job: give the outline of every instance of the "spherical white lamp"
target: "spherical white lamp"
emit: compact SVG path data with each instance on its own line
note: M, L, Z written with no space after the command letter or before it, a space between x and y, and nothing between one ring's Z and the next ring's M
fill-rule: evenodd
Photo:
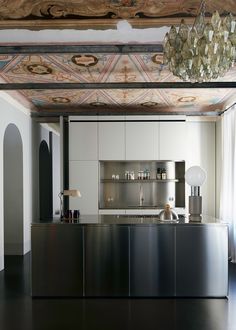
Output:
M193 166L188 169L185 174L185 179L187 183L191 186L191 196L189 196L189 220L192 221L201 221L202 205L202 198L200 195L200 186L202 186L206 179L206 172L199 166Z
M206 178L206 174L205 170L204 170L199 166L192 166L186 171L185 176L186 182L191 186L200 186L205 182Z

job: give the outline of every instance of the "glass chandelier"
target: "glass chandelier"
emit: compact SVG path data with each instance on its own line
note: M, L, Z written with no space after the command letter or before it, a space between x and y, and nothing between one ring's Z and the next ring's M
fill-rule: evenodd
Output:
M178 31L173 25L165 37L163 49L164 53L164 64L168 64L171 72L180 78L185 81L200 82L210 81L224 75L234 63L236 42L236 23L232 14L229 14L221 20L218 11L215 11L208 23L205 22L205 1L202 0L198 16L195 19L193 26L189 28L182 19Z

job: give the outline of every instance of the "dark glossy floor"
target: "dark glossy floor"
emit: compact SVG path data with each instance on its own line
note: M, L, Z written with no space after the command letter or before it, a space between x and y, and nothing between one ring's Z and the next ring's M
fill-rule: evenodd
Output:
M7 257L5 260L6 267L5 271L0 272L0 330L7 330L35 329L40 330L57 330L64 329L69 330L76 329L87 330L91 329L102 330L150 329L163 330L236 330L236 264L230 264L230 282L229 299L110 299L32 299L30 295L30 275L29 271L30 255L23 257Z

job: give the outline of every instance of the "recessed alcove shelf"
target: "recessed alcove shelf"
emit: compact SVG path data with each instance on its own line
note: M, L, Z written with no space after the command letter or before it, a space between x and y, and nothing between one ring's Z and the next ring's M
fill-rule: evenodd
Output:
M184 178L185 168L185 161L167 161L159 160L157 161L100 161L99 172L100 179L99 190L99 208L107 209L127 209L136 205L139 208L144 208L163 207L166 203L170 203L172 207L185 207L185 182ZM166 179L157 179L157 168L165 169L166 173ZM138 179L138 172L147 170L150 176L150 179ZM126 179L125 172L133 172L134 179Z

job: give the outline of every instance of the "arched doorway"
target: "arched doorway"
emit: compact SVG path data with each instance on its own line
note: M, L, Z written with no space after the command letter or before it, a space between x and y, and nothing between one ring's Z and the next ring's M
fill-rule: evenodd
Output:
M52 157L50 152L48 146L47 142L44 140L40 143L39 154L39 195L40 215L40 219L51 219L53 215L52 188Z
M16 125L10 123L5 130L3 154L4 161L4 255L23 255L23 215L23 148L21 135Z

